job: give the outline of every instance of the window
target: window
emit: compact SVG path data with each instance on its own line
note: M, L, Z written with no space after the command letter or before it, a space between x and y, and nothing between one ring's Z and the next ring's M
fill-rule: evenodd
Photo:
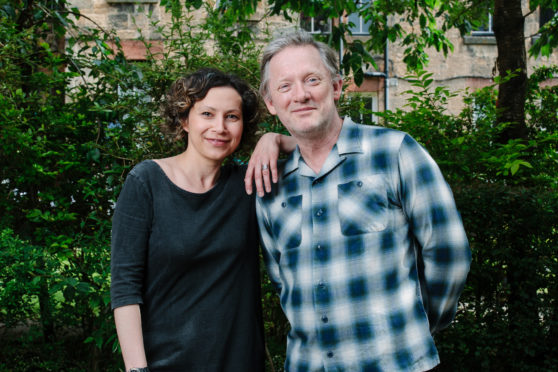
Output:
M556 14L557 13L553 10L548 8L542 8L540 9L539 18L539 27L543 26L551 20Z
M366 92L364 93L348 93L346 97L346 105L347 109L346 113L354 122L365 124L370 124L377 123L379 118L373 113L378 111L378 96L377 92Z
M302 14L300 19L301 23L301 28L311 33L316 34L327 34L331 32L331 19L329 19L324 16L320 16L310 17L303 15Z
M326 18L325 16L319 15L312 17L301 15L300 22L302 29L314 34L327 34L331 32L331 19ZM347 22L354 24L349 28L353 35L369 35L369 31L370 22L365 22L364 18L357 12L348 15ZM358 9L361 9L367 5L372 0L358 0L357 5Z
M348 15L347 20L348 23L352 23L354 25L349 28L353 35L369 35L369 28L371 23L365 21L364 17L360 16L359 13L353 13ZM362 0L357 3L358 10L364 7L368 4L370 0Z
M470 35L464 35L464 44L477 45L496 45L496 39L494 34L493 25L493 19L492 14L489 13L487 19L485 23L479 27L471 31Z
M481 26L477 29L472 31L471 34L474 36L494 36L493 25L493 21L492 14L490 14L489 13L487 22Z

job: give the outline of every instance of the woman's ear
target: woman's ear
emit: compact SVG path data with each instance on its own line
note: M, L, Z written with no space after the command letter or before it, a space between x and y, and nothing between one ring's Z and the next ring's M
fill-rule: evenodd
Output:
M188 119L183 119L182 121L181 119L181 124L183 129L184 129L185 132L188 132Z

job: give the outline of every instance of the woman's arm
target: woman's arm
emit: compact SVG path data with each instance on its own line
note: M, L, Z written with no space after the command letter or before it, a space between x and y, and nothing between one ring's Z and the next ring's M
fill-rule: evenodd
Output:
M271 192L270 174L273 183L276 183L278 178L277 169L277 163L280 152L287 153L291 153L296 147L296 141L291 137L276 133L268 132L263 135L258 142L253 152L249 161L245 177L245 188L247 193L251 194L253 190L253 181L256 185L256 190L259 196L264 196L264 186L266 192ZM266 165L269 167L262 170L262 165Z
M139 368L146 367L147 365L143 341L141 319L140 308L138 304L119 307L114 310L114 317L119 341L125 366L126 372L131 368Z

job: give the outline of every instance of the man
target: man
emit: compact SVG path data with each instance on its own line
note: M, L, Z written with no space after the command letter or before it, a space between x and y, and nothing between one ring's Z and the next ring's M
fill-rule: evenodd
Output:
M380 127L358 125L339 116L336 105L342 90L342 81L338 74L336 53L324 44L315 41L309 33L297 32L273 40L264 51L261 66L261 92L270 113L278 117L297 143L297 148L282 167L273 192L257 200L257 211L264 254L270 278L279 290L282 307L291 325L287 346L286 371L426 371L436 366L440 360L431 334L447 326L454 317L458 300L468 273L471 257L465 233L450 190L436 164L424 149L405 133ZM266 163L257 174L270 172Z

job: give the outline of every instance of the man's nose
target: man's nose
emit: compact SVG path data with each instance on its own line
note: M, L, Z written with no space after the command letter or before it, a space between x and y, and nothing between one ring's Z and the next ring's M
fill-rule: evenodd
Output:
M303 102L309 99L309 93L307 89L307 88L303 82L300 82L294 85L294 99L297 101L301 101Z

